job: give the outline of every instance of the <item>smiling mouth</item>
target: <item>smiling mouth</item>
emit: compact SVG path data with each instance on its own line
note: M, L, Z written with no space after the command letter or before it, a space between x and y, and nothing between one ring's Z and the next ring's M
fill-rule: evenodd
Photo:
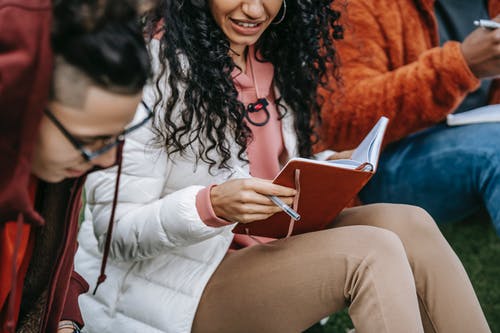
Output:
M231 19L232 22L241 27L246 28L255 28L259 26L263 23L263 21L257 22L252 22L237 20L235 19Z

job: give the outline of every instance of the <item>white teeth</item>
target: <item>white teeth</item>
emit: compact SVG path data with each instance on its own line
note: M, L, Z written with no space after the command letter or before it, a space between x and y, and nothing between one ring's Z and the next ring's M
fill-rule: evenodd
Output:
M250 28L256 27L259 24L251 23L237 22L238 25L243 27Z

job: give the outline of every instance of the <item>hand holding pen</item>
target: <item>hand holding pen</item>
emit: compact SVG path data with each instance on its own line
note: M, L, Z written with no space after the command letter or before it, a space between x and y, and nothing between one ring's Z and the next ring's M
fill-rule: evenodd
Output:
M268 198L277 206L293 219L297 221L300 220L300 215L292 208L281 200L278 196L274 195L267 195ZM239 167L235 169L236 173L242 177L247 178L251 178L251 175Z
M476 20L472 23L476 26L485 28L490 29L495 29L500 28L500 23L492 20L480 19L478 20Z
M295 219L300 219L300 215L290 207L296 193L295 189L274 184L267 180L251 177L240 170L239 175L245 179L232 179L212 188L210 196L213 209L216 215L229 221L235 221L243 223L247 223L265 219L280 211L284 211Z
M479 79L496 77L500 76L500 29L496 29L500 26L500 15L492 20L484 20L480 19L473 21L474 25L481 27L472 31L463 41L460 46L463 57L471 72ZM461 70L460 62L449 62L445 65L450 71L450 65L453 66L452 72Z

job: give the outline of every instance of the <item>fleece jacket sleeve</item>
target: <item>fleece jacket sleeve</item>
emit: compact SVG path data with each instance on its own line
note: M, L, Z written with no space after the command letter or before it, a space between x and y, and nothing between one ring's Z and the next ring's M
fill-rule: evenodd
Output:
M345 38L336 43L340 58L341 85L336 85L332 69L330 73L330 89L320 89L319 92L325 103L322 110L324 124L321 135L323 143L322 149L327 148L338 150L350 149L356 146L381 116L386 116L391 120L386 136L386 143L397 140L411 133L441 121L460 103L467 94L479 87L479 80L473 75L464 59L458 42L449 41L441 47L432 47L432 29L422 21L416 9L406 8L393 1L371 1L351 0L344 14Z

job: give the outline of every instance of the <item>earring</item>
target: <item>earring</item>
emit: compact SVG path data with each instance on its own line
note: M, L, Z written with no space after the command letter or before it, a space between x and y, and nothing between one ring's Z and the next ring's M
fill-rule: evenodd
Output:
M283 7L282 5L283 11L281 17L280 16L279 20L275 21L272 22L273 25L277 25L281 23L284 19L286 15L286 8L287 10L286 4L286 0L283 0Z

